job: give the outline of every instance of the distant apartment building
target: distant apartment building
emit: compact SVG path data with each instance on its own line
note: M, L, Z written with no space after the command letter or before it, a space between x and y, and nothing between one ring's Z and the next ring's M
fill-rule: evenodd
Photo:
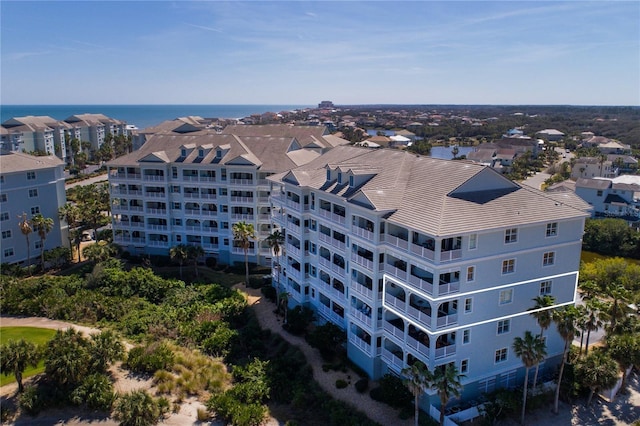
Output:
M74 139L90 143L90 149L95 151L100 148L107 134L128 136L129 130L125 122L110 118L102 114L79 114L70 116L64 120L57 120L48 116L35 116L15 117L5 121L0 128L0 136L1 148L9 151L20 152L38 152L56 156L69 163L71 156L70 148L67 144L67 140Z
M602 158L590 157L581 157L576 159L571 168L571 179L576 180L582 178L587 178L587 179L600 177L607 178L612 178L618 175L618 170L610 160L603 156Z
M64 122L54 119L48 116L26 116L12 118L3 122L0 128L0 133L1 149L16 152L39 152L48 155L56 155L65 162L67 155L67 149L65 137L65 132L68 127Z
M19 223L25 213L28 220L38 213L54 220L54 227L45 239L44 249L47 250L61 246L66 239L66 230L61 225L58 215L58 208L66 202L64 178L64 163L55 156L34 156L24 153L1 150L0 155L0 206L1 256L0 263L21 264L26 266L28 257L27 242L19 227ZM29 235L29 256L32 260L40 255L40 239L35 231Z
M258 239L250 243L249 258L251 262L267 264L271 261L271 252L265 240L271 232L271 213L268 176L297 167L308 162L334 147L349 142L329 135L323 127L276 125L241 125L227 127L223 130L203 129L182 133L173 131L156 133L136 151L108 163L113 219L114 242L132 253L168 254L171 247L179 244L200 245L207 255L227 264L244 261L244 249L234 246L232 224L243 221L254 225Z
M465 376L463 398L468 400L497 388L521 386L524 374L523 364L513 351L514 338L540 329L530 312L536 296L551 295L556 301L550 309L574 303L579 270L582 233L589 206L572 193L547 194L510 181L488 167L472 163L434 159L395 150L373 150L351 147L338 147L302 166L270 176L273 221L286 235L285 246L273 276L280 290L289 292L289 304L311 307L321 321L334 323L348 333L348 357L375 379L388 372L396 374L419 359L431 369L452 362ZM545 332L548 358L541 366L541 375L554 372L565 345L554 329ZM423 405L439 405L437 395L430 391L422 398Z
M640 176L634 175L623 175L613 178L581 178L576 181L575 189L575 193L579 196L586 202L593 207L593 216L598 217L611 217L622 218L632 222L640 221Z

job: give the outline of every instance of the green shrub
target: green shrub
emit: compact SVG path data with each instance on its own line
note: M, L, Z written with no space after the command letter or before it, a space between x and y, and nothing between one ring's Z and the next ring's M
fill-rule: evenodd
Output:
M348 385L347 381L346 381L342 379L337 379L335 384L337 389L342 389L347 387Z
M19 408L28 414L33 415L37 415L43 407L43 402L39 394L37 387L28 385L30 386L25 386L24 390L18 397Z
M126 367L133 371L143 373L154 373L160 369L169 370L173 366L174 360L174 354L167 344L163 342L154 342L147 346L136 346L129 351L126 362Z
M266 299L272 302L276 302L277 300L277 293L275 288L271 286L264 286L261 288L261 292L265 297Z
M395 408L398 408L411 405L413 401L413 396L404 385L401 378L390 374L385 374L379 381L379 387L371 390L370 393L371 398L377 401L383 402Z
M368 379L366 378L365 378L358 380L355 384L355 389L360 393L364 393L368 388Z
M144 390L138 390L123 394L117 399L114 410L114 418L120 421L120 426L149 426L157 424L162 414L158 402L149 393Z
M113 390L113 386L107 377L101 374L93 374L86 377L80 386L73 391L70 396L71 402L77 405L85 404L90 409L109 412L115 400L115 394Z

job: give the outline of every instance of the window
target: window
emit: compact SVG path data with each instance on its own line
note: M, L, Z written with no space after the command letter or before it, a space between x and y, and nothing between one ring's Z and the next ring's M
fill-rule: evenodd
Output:
M4 230L6 231L2 231L2 239L7 239L12 237L12 231L10 230Z
M172 167L172 177L173 179L177 179L178 178L178 174L177 169L176 167Z
M35 180L36 178L36 173L32 171L28 172L27 173L27 180Z
M515 259L509 259L502 262L502 274L506 274L513 273L515 270Z
M176 235L175 238L176 242L180 242L182 241L181 239L181 235Z
M220 205L220 212L223 213L228 213L228 205L224 204L226 205Z
M41 240L37 240L34 245L36 250L41 249L42 247L42 242Z
M550 237L558 235L557 234L557 226L558 226L557 222L552 222L554 223L548 223L546 226L546 237Z
M555 253L553 252L548 252L543 254L543 266L549 266L554 264Z
M173 202L172 205L172 209L177 210L181 210L181 203L179 202Z
M4 257L10 257L14 256L14 249L12 248L8 248L4 250Z
M36 189L29 189L29 197L31 198L38 197L38 190Z
M221 188L220 191L220 195L223 196L227 196L228 194L227 188Z
M507 360L507 356L508 350L507 348L503 348L498 350L495 352L495 363L499 363L503 362Z
M462 373L464 374L468 372L469 359L465 359L461 361L460 368L460 373Z
M499 298L499 304L507 304L512 302L513 293L513 289L506 289L508 290L504 290L500 291Z
M514 388L516 384L517 370L512 371L501 375L500 381L503 388L510 389Z
M469 313L472 312L472 298L466 298L465 301L464 307L464 311L465 313Z
M540 283L540 295L542 296L551 294L551 291L552 281L548 280L549 281L544 281Z
M475 267L473 266L469 266L467 269L467 279L466 277L467 282L471 282L474 281L475 277Z
M470 341L470 329L465 329L464 331L463 329L463 334L462 343L464 344L468 344Z
M349 176L349 186L352 187L354 186L354 176Z
M7 202L7 194L0 194L0 202Z
M340 171L338 174L338 178L337 180L338 184L342 184L342 174Z
M600 197L603 195L603 191L602 190L598 190L597 192L597 196Z
M181 151L181 157L186 157L187 155L187 150L184 148L182 148Z
M507 229L505 232L505 244L517 242L517 235L518 231L516 227L511 229Z
M484 380L478 382L478 389L480 393L490 393L494 391L495 389L495 377L493 377L488 379Z
M3 212L1 213L0 214L0 221L4 221L9 220L9 213L7 212Z
M497 326L497 334L499 335L508 333L510 330L510 319L506 319L504 320L498 321Z
M39 206L34 206L36 207L31 207L31 215L35 215L40 213L40 211Z
M331 171L332 170L328 169L326 171L326 180L329 181L331 180Z
M477 234L473 234L469 236L469 250L472 250L477 248Z
M3 184L4 184L5 180L4 176L0 176L0 183Z
M221 228L224 229L229 229L229 223L227 222L221 222Z

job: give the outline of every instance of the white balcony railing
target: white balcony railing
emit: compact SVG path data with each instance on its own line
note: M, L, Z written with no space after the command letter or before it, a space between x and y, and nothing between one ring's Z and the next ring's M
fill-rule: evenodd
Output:
M408 250L408 241L400 238L399 237L388 234L384 234L384 242L385 242L393 246L400 248L404 250Z
M422 343L410 336L407 336L407 346L415 350L427 359L429 358L429 347L428 347Z
M435 358L437 359L442 358L448 356L455 355L456 351L456 346L454 345L448 345L450 346L439 347L441 348L436 348L435 353Z
M437 319L437 328L441 328L457 324L457 313L453 313L445 316L439 317Z
M454 260L459 259L462 257L462 251L460 250L452 250L450 251L442 251L440 254L440 260L441 262L450 261Z
M351 260L358 264L359 265L364 267L371 271L375 270L374 269L373 265L373 261L367 259L358 255L357 253L352 252L351 255Z
M366 342L356 335L352 333L349 337L349 341L355 346L357 347L364 352L370 355L372 346Z
M423 279L418 277L411 274L409 274L409 283L415 287L425 292L430 295L434 294L433 293L433 284Z
M386 293L384 298L385 304L394 307L399 310L404 312L406 309L406 302L388 293Z
M366 229L359 227L355 225L352 225L351 229L353 234L362 238L372 241L374 240L374 233Z
M412 253L429 260L434 260L435 256L435 252L425 247L413 244L411 244L410 248Z
M399 268L389 264L385 264L384 267L384 271L397 278L401 280L406 280L407 276L407 272Z

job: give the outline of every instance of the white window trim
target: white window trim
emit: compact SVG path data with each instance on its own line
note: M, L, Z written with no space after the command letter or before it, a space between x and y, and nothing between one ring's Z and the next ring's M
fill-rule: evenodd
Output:
M549 251L551 252L547 252L543 253L542 266L545 267L550 267L555 265L555 256L556 252L554 251ZM547 256L547 260L549 254L553 255L551 256L552 262L550 263L545 263L545 256Z
M505 348L500 348L495 351L494 354L494 364L500 364L508 361L509 351L508 347L503 347ZM505 351L505 355L504 359L498 360L496 360L496 356L499 351L503 351L504 350Z
M475 282L476 272L476 266L474 265L470 265L467 267L466 274L466 278L465 276L466 282ZM472 279L468 279L469 276L468 271L469 273L469 268L473 268L473 275Z
M506 275L515 273L516 271L516 259L514 258L510 259L506 259L502 261L501 268L502 275ZM513 270L505 272L505 267L504 269L505 263L506 262L511 262L509 261L513 261Z
M473 298L471 297L464 299L464 310L463 308L464 314L469 314L473 312ZM471 308L467 310L467 301L469 301L470 307Z
M499 306L502 306L507 305L513 303L514 296L513 289L514 288L508 288L506 289L500 290L499 295L498 302ZM501 296L503 292L506 292L509 291L511 292L511 296L509 301L503 302L501 302L502 296Z
M511 331L511 318L506 318L508 319L503 319L498 321L496 325L496 336L500 336L505 334L509 334ZM506 331L500 332L500 324L503 323L508 322L508 331ZM503 329L505 328L503 327L502 327Z
M467 345L470 344L471 340L471 330L470 328L468 329L464 329L462 332L462 340L461 340L463 345ZM465 332L469 332L468 333L469 338L467 342L464 341L464 336Z

